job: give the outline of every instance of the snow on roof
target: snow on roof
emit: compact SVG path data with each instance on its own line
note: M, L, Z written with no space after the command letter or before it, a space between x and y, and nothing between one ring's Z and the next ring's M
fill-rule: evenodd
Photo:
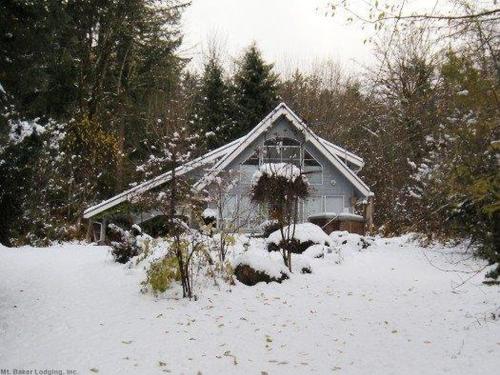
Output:
M345 149L326 140L318 136L317 138L322 142L329 151L336 154L338 157L343 159L355 165L361 169L364 165L364 160L360 157Z
M366 197L374 195L369 188L339 157L332 147L328 148L320 139L286 104L282 102L261 121L256 127L251 130L240 144L216 163L213 169L206 177L210 178L211 176L216 175L226 167L242 152L277 120L281 117L285 117L300 131L304 133L309 142L331 162L353 185L360 193ZM205 187L208 183L207 178L203 178L194 186L199 189Z
M332 212L324 212L322 213L314 214L308 216L308 219L324 218L333 219L337 219L341 221L345 221L348 220L364 222L365 220L363 216L351 213L345 212L340 213Z
M140 184L117 195L85 210L84 215L86 219L93 217L106 210L126 201L135 196L139 195L144 192L159 186L169 181L172 172L168 171L152 179ZM225 155L238 145L242 138L241 138L201 156L177 168L176 171L177 175L182 175L200 166L202 166L214 161Z

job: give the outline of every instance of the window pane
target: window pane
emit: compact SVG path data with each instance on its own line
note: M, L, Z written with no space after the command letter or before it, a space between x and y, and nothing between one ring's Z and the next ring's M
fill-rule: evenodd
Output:
M271 146L269 147L265 147L264 150L264 160L281 160L281 150L279 147Z
M318 196L314 196L307 198L304 203L304 219L306 219L311 215L318 214L322 212L323 212L322 207L322 197Z
M343 196L326 196L325 199L325 210L326 212L341 213L343 212L344 204L343 200Z
M304 165L307 166L321 166L316 160L312 159L304 159Z
M287 146L282 148L282 157L285 162L288 160L295 160L299 161L300 159L300 148L298 147L291 146Z

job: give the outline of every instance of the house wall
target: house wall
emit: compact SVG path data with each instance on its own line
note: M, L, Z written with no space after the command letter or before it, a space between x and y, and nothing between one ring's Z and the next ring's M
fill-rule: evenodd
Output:
M256 149L263 147L266 140L278 137L285 137L295 139L301 143L306 151L307 151L323 166L323 176L322 183L312 184L312 190L311 195L307 202L301 206L301 213L300 217L301 221L307 221L307 213L311 214L323 212L353 212L352 201L357 194L352 184L312 145L310 141L285 118L280 118L276 122L269 130L260 136L225 168L226 172L233 171L233 173L238 173L240 169L240 165L253 155ZM251 184L239 182L229 194L236 198L229 205L236 205L238 211L250 212L255 222L260 222L265 219L265 213L259 212L258 208L251 205L249 201ZM228 213L232 210L228 209ZM255 223L251 224L255 227Z

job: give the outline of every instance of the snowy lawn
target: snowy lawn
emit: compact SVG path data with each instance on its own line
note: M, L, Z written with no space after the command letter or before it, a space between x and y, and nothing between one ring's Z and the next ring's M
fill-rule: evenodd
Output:
M0 369L77 369L78 373L127 374L155 374L165 372L176 374L282 374L333 373L348 374L495 374L500 366L500 323L498 319L500 300L500 288L482 285L483 273L460 285L470 274L440 271L435 266L448 270L477 268L479 263L470 259L466 266L453 263L464 257L461 248L434 248L426 250L399 238L389 240L377 239L372 246L360 251L351 242L343 246L344 263L336 264L334 254L311 260L313 275L294 275L282 284L260 284L250 288L238 283L231 291L207 289L196 302L141 294L139 284L144 278L143 270L113 263L106 247L67 245L44 249L22 248L14 249L0 248Z

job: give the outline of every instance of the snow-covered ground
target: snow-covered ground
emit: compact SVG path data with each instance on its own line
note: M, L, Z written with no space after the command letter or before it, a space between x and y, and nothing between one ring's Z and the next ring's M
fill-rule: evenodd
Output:
M165 372L176 374L328 374L494 374L500 366L500 287L482 285L483 274L458 273L453 271L477 269L480 263L474 259L455 264L464 257L463 248L434 247L425 250L404 238L376 239L371 246L360 251L354 236L349 236L343 246L344 237L333 242L342 247L343 262L338 265L338 254L326 255L324 259L312 259L313 275L295 275L281 284L260 284L250 287L239 284L229 290L206 289L196 302L173 298L157 298L140 292L139 284L144 278L144 271L139 267L130 268L113 262L107 248L70 244L43 249L25 248L11 249L0 247L0 369L77 369L78 373L127 374L155 374Z

